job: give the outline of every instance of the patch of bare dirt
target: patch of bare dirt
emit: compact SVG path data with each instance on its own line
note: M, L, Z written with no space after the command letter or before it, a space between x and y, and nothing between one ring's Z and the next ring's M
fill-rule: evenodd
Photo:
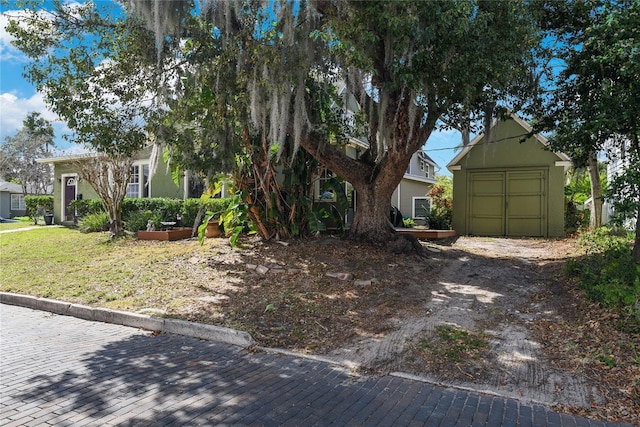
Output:
M429 258L401 255L328 236L315 240L285 244L246 239L240 249L231 249L223 239L209 239L207 248L187 260L198 279L183 302L168 311L174 316L241 329L250 332L260 345L323 355L366 372L398 371L424 377L435 382L485 391L555 406L560 410L597 418L640 425L640 336L617 331L615 319L597 306L590 305L572 283L563 276L562 268L567 258L582 255L573 240L465 238L425 244Z

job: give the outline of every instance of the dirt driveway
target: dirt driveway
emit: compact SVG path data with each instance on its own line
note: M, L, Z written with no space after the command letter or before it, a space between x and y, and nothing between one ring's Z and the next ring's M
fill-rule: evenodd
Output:
M329 356L342 362L372 368L414 373L439 383L482 390L549 405L558 403L586 407L592 402L601 400L596 388L579 375L552 367L545 359L542 344L532 331L532 326L538 318L554 319L560 308L572 309L547 301L536 301L536 297L556 284L553 278L558 271L558 255L564 258L573 250L572 246L559 241L519 239L473 238L461 237L450 247L432 246L442 251L440 258L442 266L432 283L425 283L423 291L415 293L415 298L423 301L422 308L408 316L394 319L394 330L390 333L360 338L330 353ZM418 343L439 345L439 333L444 327L469 333L477 337L482 337L487 345L480 353L453 362L436 352L423 351Z

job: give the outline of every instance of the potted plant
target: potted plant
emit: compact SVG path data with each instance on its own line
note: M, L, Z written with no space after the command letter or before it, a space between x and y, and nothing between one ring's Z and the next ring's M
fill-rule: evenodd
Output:
M220 221L217 215L210 215L206 222L205 237L210 238L218 237L222 234L220 225Z

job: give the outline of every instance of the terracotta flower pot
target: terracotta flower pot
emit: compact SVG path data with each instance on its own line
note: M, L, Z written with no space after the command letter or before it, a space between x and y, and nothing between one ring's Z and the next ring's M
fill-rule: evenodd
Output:
M207 227L205 231L205 236L208 238L219 237L221 234L220 226L219 225L218 220L212 220L208 222Z

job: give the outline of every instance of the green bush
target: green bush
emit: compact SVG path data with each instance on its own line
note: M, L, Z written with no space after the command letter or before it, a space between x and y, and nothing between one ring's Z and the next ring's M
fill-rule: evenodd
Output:
M200 206L204 204L204 212L222 213L226 211L231 202L232 198L211 198L205 201L198 198L191 198L184 201L182 205L182 225L189 227L193 226L195 220Z
M88 215L104 213L104 209L100 199L84 199L80 200L75 200L71 201L69 205L71 210L74 210L79 218L82 218Z
M149 219L153 220L157 229L161 226L160 222L173 222L180 218L181 225L188 227L193 226L199 207L204 204L204 212L225 212L232 198L212 198L206 201L196 198L184 200L167 198L127 198L123 201L122 212L122 218L128 231L134 231L145 230ZM83 218L89 215L104 213L100 199L73 200L70 205L78 213L78 217Z
M414 228L415 226L415 222L412 218L406 217L407 218L403 218L403 226L407 228Z
M159 216L161 221L169 222L176 221L177 217L181 214L182 206L182 200L166 198L125 198L122 208L122 216L124 221L130 221L132 214L149 211L153 212Z
M37 225L37 218L47 213L49 214L53 214L53 210L54 200L53 196L49 195L42 196L25 196L25 202L27 210L27 214Z
M587 228L589 224L590 214L590 210L578 210L576 203L568 199L565 204L565 233L569 235L573 235L581 230Z
M583 290L589 298L613 309L623 315L624 327L628 329L640 330L640 266L633 262L631 241L626 237L615 235L608 227L602 227L594 231L580 235L579 242L586 250L586 256L568 261L566 265L567 273L577 277Z
M146 230L147 228L148 221L153 221L156 230L160 230L162 218L159 213L148 210L142 212L134 212L129 215L125 222L125 230L132 232L136 232L142 230Z
M429 229L446 230L451 229L453 207L452 190L452 183L447 179L439 179L439 182L430 189L428 195L431 199L432 203L431 209L429 211L424 207L426 223Z
M109 227L109 220L108 215L104 212L85 215L79 222L78 227L81 232L86 233L94 232L107 231Z

